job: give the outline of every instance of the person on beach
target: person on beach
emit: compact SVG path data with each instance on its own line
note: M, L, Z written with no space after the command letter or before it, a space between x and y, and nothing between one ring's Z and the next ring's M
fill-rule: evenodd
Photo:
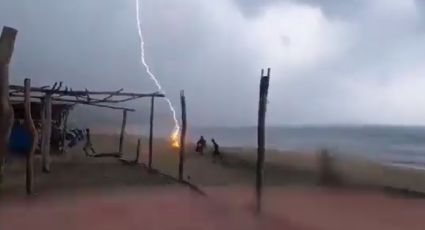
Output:
M206 146L206 141L203 136L201 136L197 143L196 148L196 152L201 153L199 154L203 155L203 152Z
M220 156L221 155L219 150L219 146L215 140L215 139L210 140L212 141L214 149L213 152L213 156L216 157Z

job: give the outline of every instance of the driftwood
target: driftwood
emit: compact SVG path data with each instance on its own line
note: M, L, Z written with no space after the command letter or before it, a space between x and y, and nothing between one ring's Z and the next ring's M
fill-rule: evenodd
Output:
M123 110L123 117L121 129L119 143L119 152L122 156L123 152L123 148L125 133L126 126L127 120L127 110Z
M150 123L149 140L149 151L148 168L151 169L152 169L152 157L153 139L153 129L154 111L154 101L155 97L151 97L151 101L150 118Z
M256 179L256 211L259 213L261 210L262 197L263 177L263 169L265 154L265 119L267 104L267 100L269 84L270 76L270 68L269 68L266 75L264 75L264 70L261 71L260 91L259 96L258 124L258 143L257 156Z
M185 154L185 139L187 126L186 115L186 103L185 98L184 91L181 91L180 100L181 98L181 108L182 116L181 114L182 123L182 127L180 137L180 142L179 161L179 180L182 181L183 181L184 168Z
M31 114L31 110L30 87L30 79L25 79L24 83L25 87L25 122L25 126L26 128L29 132L31 136L31 147L28 153L27 152L26 163L26 191L28 195L32 194L33 193L33 189L34 181L33 183L34 173L34 154L37 143L38 138L37 131L34 124Z
M42 136L41 147L43 171L47 173L50 172L50 146L51 140L52 118L52 106L51 95L47 93L42 101L43 108L41 112L42 112Z
M13 28L7 27L3 27L3 29L0 38L0 185L3 180L3 174L5 163L5 159L8 152L8 143L12 125L14 118L13 114L13 110L10 105L9 98L9 66L12 56L14 48L15 41L17 34L17 30Z

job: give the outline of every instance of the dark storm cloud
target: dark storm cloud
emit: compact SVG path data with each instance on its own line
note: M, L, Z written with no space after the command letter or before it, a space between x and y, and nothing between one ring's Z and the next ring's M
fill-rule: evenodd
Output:
M142 24L145 37L147 60L158 77L174 104L178 105L179 90L184 89L187 97L190 125L247 125L256 123L256 113L259 69L272 66L272 82L270 92L269 122L273 124L292 123L360 123L364 122L425 123L425 107L414 99L422 95L417 85L423 83L420 77L425 71L421 67L425 58L425 43L423 29L423 1L416 1L416 5L409 5L409 0L384 1L350 0L346 1L332 0L215 0L142 0ZM67 1L45 0L41 2L5 0L0 2L0 23L18 28L19 32L12 69L12 82L21 83L24 77L31 77L35 85L43 85L57 81L62 81L75 88L117 89L123 87L130 91L155 92L155 86L145 73L140 63L139 44L136 27L134 0L118 1L83 0ZM170 115L165 102L158 101L156 122L166 129L172 127ZM112 121L119 126L120 113L90 111L89 121ZM146 122L148 114L146 107L148 103L129 104L139 110L131 115L132 122Z
M92 1L88 2L83 0L63 2L49 0L39 4L31 1L9 1L0 3L0 23L18 28L19 32L12 70L12 83L21 83L25 77L32 77L34 85L45 85L57 81L61 81L74 88L105 89L117 89L122 87L130 91L149 92L156 91L156 87L146 74L140 63L139 42L137 35L134 0L124 1ZM175 105L179 105L178 97L180 89L185 89L189 104L189 114L195 123L201 124L231 123L236 120L246 123L250 120L249 116L240 117L221 108L233 103L235 108L240 107L239 111L247 113L247 101L231 99L236 88L239 93L249 92L251 81L240 81L240 75L246 75L240 69L241 65L252 66L248 56L241 55L244 48L225 43L228 38L222 35L220 30L207 16L206 9L195 1L142 1L142 23L146 44L147 60ZM82 116L83 123L93 122L115 121L120 119L120 114L106 111L87 110L88 117ZM159 100L155 118L164 128L172 127L169 111L165 102ZM148 112L144 102L129 105L137 108L138 119L147 120ZM253 66L255 75L257 75L257 68ZM84 114L81 108L78 113Z
M280 108L271 108L275 120L281 119L303 123L337 123L341 122L354 123L392 122L397 123L423 122L419 117L424 114L424 106L416 105L417 110L413 112L415 97L421 96L421 91L414 87L415 81L421 81L416 71L423 72L424 54L424 19L425 5L424 1L378 1L352 0L348 1L328 0L290 0L250 1L236 0L234 1L245 17L254 20L261 18L270 10L280 6L287 7L300 6L318 8L329 21L333 21L346 23L350 36L346 38L349 44L347 49L336 60L326 61L321 61L319 67L309 68L297 73L291 73L291 80L287 80L284 87L279 95L281 99ZM396 101L401 102L399 109L395 105ZM410 85L403 89L399 84ZM365 92L363 96L361 91Z

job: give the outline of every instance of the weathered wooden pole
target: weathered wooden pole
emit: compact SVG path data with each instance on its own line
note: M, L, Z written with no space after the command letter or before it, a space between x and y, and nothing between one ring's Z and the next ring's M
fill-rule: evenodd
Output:
M137 164L139 163L140 153L141 139L138 139L137 145L136 156L135 163Z
M179 180L182 181L183 181L184 166L185 156L185 139L187 126L186 113L186 102L185 97L183 89L180 94L181 106L181 112L182 112L181 116L182 122L182 126L180 136L180 142L179 161Z
M62 133L62 144L61 148L62 146L61 153L63 154L65 153L65 149L66 135L68 123L69 113L69 111L66 111L64 115L62 127L63 128Z
M51 132L52 126L51 128L52 122L52 103L51 96L50 94L46 94L42 100L42 141L41 145L42 159L42 168L43 172L48 173L50 172L50 158Z
M5 163L5 159L8 152L8 147L9 137L13 123L14 118L13 114L13 110L10 105L9 96L9 66L12 56L15 42L18 30L8 27L3 27L2 32L0 38L0 185L3 180L3 175Z
M37 143L38 138L37 131L34 124L31 113L31 100L30 96L31 90L30 92L31 84L30 79L25 79L24 83L25 89L24 93L25 97L24 96L25 119L25 126L31 136L31 145L26 157L26 191L29 196L33 193L34 163L34 154Z
M149 151L148 168L151 169L152 169L152 159L153 141L153 130L154 112L154 103L155 97L151 97L151 101L150 118L150 124L149 141Z
M261 212L262 202L263 173L263 168L265 156L265 119L267 104L267 100L269 84L270 76L270 68L268 68L266 76L263 69L261 72L260 89L259 98L258 121L258 143L257 156L256 179L256 209L257 213Z
M123 148L125 132L127 120L127 110L123 110L123 116L121 130L119 144L119 154L122 155L123 153Z

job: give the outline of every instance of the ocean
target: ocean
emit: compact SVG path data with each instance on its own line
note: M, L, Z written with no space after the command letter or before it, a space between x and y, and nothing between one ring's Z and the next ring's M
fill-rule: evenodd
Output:
M346 154L357 155L394 164L400 164L408 166L425 168L425 127L403 126L288 126L278 127L266 127L266 148L289 151L310 152L315 152L322 148L330 149L334 154ZM195 142L202 134L209 142L212 137L222 146L231 147L256 147L257 141L257 131L256 127L239 127L235 128L221 127L209 127L207 128L193 128L189 130L189 137Z

